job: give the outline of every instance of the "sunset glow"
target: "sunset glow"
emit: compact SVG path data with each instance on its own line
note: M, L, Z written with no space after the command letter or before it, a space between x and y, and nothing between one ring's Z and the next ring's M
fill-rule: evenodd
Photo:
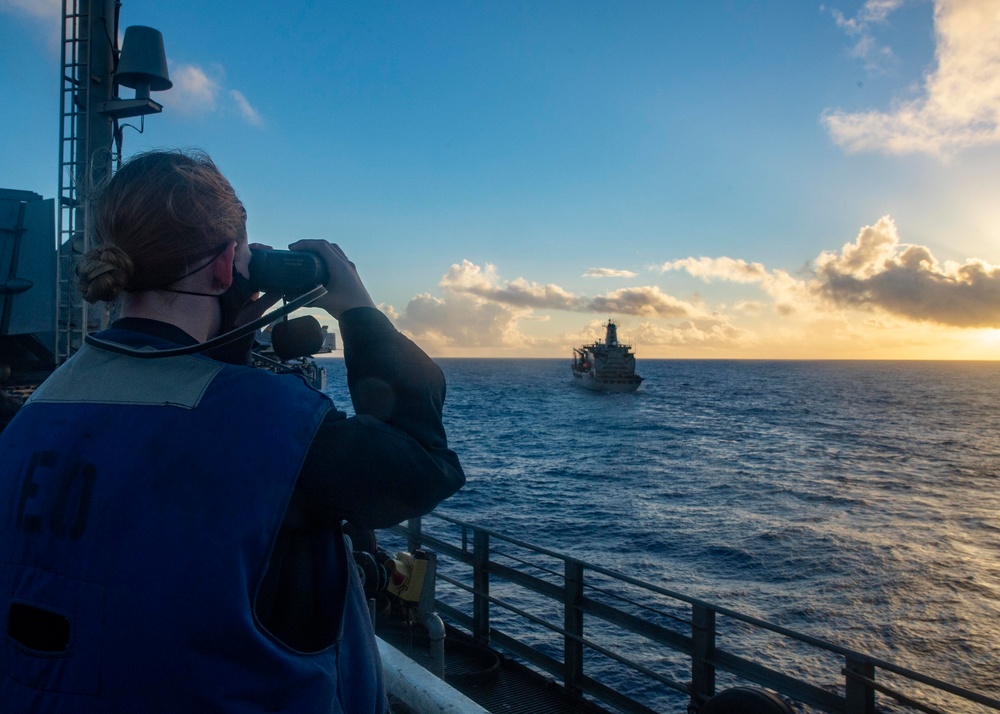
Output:
M820 359L998 359L1000 350L1000 43L1000 0L918 0L734 4L478 3L474 6L348 3L289 9L277 2L170 3L124 0L121 22L154 26L163 31L174 88L157 96L165 111L125 137L125 155L153 147L194 146L206 150L230 177L248 208L250 239L280 248L300 238L325 237L339 242L358 265L374 298L401 329L435 356L570 357L572 347L600 336L609 317L634 344L639 358ZM52 48L61 4L0 0L3 81L16 112L4 112L0 186L55 195L59 56Z

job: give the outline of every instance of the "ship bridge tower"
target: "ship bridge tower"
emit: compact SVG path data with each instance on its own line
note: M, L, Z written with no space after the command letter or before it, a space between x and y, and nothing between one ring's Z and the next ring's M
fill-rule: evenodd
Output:
M606 344L609 346L618 346L617 328L616 324L611 320L609 319L606 329Z

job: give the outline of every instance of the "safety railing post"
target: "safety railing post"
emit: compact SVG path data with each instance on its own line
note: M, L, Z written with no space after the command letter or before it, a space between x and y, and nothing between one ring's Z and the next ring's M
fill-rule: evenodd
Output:
M420 516L408 519L407 526L407 549L411 553L421 548L422 534L422 521Z
M715 692L715 667L712 661L715 651L716 621L716 612L710 608L700 604L693 604L692 609L692 652L691 675L691 698L693 706L699 706L713 696Z
M473 540L473 635L480 643L489 644L490 635L489 570L489 555L490 541L488 532L475 528Z
M875 668L871 663L848 655L846 659L845 673L846 677L846 693L845 710L846 714L875 714L875 689L868 684L875 679Z
M583 564L577 561L566 560L565 565L564 608L564 684L571 693L578 693L583 674L583 638L584 619L582 607L583 602L584 568Z

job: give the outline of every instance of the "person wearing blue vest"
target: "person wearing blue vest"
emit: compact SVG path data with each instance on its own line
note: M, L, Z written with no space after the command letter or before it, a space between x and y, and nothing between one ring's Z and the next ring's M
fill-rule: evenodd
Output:
M99 246L78 261L79 286L88 302L115 301L119 318L85 344L37 389L0 436L0 710L13 713L256 712L383 714L387 708L379 657L364 595L341 529L345 520L362 529L382 528L429 511L464 485L465 476L441 426L445 387L441 370L377 310L354 265L337 245L318 240L299 241L290 248L318 254L328 273L327 293L312 303L339 321L354 416L349 418L298 375L281 375L217 359L199 348L271 302L250 299L245 212L232 187L206 155L157 150L129 160L97 194L93 210Z

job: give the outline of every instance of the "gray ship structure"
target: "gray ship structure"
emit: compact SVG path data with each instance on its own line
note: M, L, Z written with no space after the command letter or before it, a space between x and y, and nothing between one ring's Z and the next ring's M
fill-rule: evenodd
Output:
M599 341L574 349L572 372L575 383L591 391L623 392L633 392L642 384L643 378L635 374L636 360L631 345L620 343L617 336L617 325L610 318L606 324L606 335L603 343Z

